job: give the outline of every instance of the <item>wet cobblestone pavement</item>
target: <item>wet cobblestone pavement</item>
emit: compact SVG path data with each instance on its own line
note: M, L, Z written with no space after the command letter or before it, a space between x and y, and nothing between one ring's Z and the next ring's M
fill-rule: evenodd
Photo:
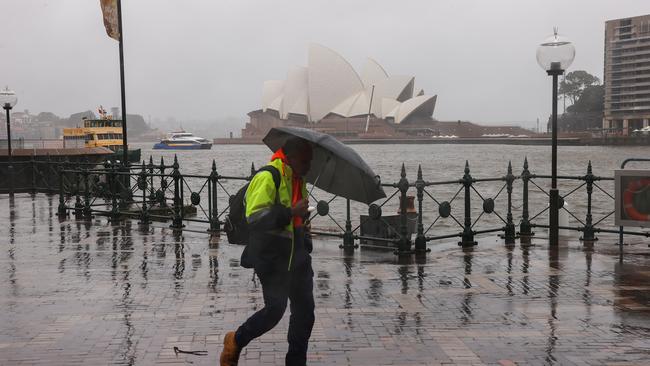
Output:
M392 253L362 249L347 257L338 249L339 240L316 240L314 254L316 321L310 345L309 365L437 365L441 364L494 365L562 364L567 365L650 365L650 249L647 240L626 247L625 263L620 266L614 239L600 241L590 250L576 240L551 251L540 239L531 246L506 248L497 238L480 238L478 247L465 252L454 244L431 244L432 251L423 258L398 260ZM262 305L261 288L250 271L237 265L242 248L222 242L210 245L206 233L183 232L179 237L160 225L143 231L134 220L111 226L104 217L86 223L70 218L60 223L56 215L56 197L17 195L12 206L8 196L0 197L0 357L1 365L32 365L171 364L216 365L223 336ZM274 330L248 345L239 365L283 365L288 314ZM208 351L208 356L174 354L173 348Z

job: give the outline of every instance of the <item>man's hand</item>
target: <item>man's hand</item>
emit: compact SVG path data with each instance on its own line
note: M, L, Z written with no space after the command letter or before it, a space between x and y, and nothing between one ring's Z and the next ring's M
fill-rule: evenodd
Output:
M307 215L308 213L308 200L306 199L302 199L302 200L298 202L293 206L291 210L292 216L303 217Z

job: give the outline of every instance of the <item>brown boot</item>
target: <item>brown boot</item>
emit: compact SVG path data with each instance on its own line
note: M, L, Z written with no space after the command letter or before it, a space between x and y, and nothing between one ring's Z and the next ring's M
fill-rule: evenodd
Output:
M224 344L222 352L220 356L220 366L237 366L241 350L236 343L235 338L235 332L230 331L226 334L224 338Z

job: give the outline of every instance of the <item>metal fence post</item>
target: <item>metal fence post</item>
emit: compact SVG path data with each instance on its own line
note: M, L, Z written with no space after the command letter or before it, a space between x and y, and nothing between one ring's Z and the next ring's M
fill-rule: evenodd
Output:
M37 189L36 178L36 161L34 156L32 155L30 159L31 167L31 194L35 194Z
M593 184L596 178L592 173L592 165L590 160L587 169L587 173L584 178L586 183L587 197L587 211L585 225L583 229L583 237L579 239L586 241L594 241L598 240L595 236L595 231L593 226L592 215L592 202Z
M75 219L80 219L83 217L83 213L84 205L81 200L81 183L83 176L78 172L74 172L75 182L74 188L75 194L75 200L74 211Z
M209 231L216 233L220 231L220 224L218 216L218 200L217 194L218 190L217 188L219 176L216 167L216 163L213 158L212 166L212 170L209 178L208 185L209 185L208 190L209 215L210 227Z
M411 239L408 233L407 220L407 192L409 188L409 183L406 176L405 166L403 162L401 169L401 177L398 183L398 188L400 192L400 221L399 236L397 254L406 254L411 252Z
M356 247L354 243L354 239L352 231L351 216L350 200L346 198L346 216L345 231L343 237L343 244L342 248L347 251L353 251Z
M109 189L111 196L111 208L110 221L119 221L120 216L119 205L117 198L119 189L117 182L116 169L115 165L117 165L112 163L113 162L107 164L109 169L108 178L109 185Z
M87 165L83 172L84 184L84 204L83 213L86 218L90 218L91 216L90 187L89 178L88 167Z
M526 156L524 163L523 170L521 175L523 190L522 198L523 202L522 207L522 219L520 225L520 229L519 236L533 236L534 234L531 229L531 225L529 221L529 217L528 186L531 176L530 172L528 168L528 162Z
M154 175L153 177L154 171L154 167L153 160L152 156L150 156L148 165L149 179L148 186L149 192L148 199L149 197L149 202L154 202L155 204L155 198Z
M182 229L184 225L182 223L182 212L183 208L182 193L182 188L181 175L179 171L179 166L176 154L174 157L172 176L174 183L173 215L171 228L176 229Z
M64 177L62 163L58 161L57 166L58 166L59 184L59 197L58 214L57 214L60 218L64 218L67 216L67 212L65 204L65 196Z
M472 229L471 212L471 188L473 183L473 179L470 173L469 164L467 160L466 162L462 183L464 187L464 211L465 218L463 227L462 240L457 244L463 247L471 247L478 244L474 239L474 233Z
M52 163L50 153L49 155L49 151L46 155L46 164L45 162L46 173L43 177L43 179L46 185L47 185L48 193L52 194L56 193L54 189L52 189L53 185L49 183L55 183L50 180L50 174L46 174L51 172ZM57 175L61 173L57 171Z
M160 162L160 168L159 166L161 178L160 181L160 188L159 192L161 192L161 193L158 198L158 203L161 207L165 207L167 206L166 197L166 192L168 185L168 183L165 176L165 168L164 159L162 156Z
M418 208L417 225L417 233L415 241L415 252L427 252L426 243L426 239L424 234L423 223L423 212L422 205L423 207L424 188L425 184L422 173L421 164L418 167L417 179L415 184L417 191Z
M512 199L513 183L515 179L514 175L512 173L512 168L511 161L509 161L507 175L505 176L508 201L506 224L504 230L504 234L505 244L514 244L516 236L512 213Z
M149 207L147 203L147 191L148 185L147 168L144 159L141 166L141 171L137 180L137 186L142 192L142 210L139 223L144 225L148 225L151 222L150 219Z

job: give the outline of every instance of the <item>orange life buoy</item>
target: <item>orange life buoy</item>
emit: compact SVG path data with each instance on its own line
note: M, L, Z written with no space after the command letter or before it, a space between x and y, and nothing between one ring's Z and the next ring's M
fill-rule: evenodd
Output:
M650 178L644 178L630 181L627 186L623 194L623 206L626 214L628 218L638 221L650 221L650 214L642 213L637 210L633 205L634 199L634 194L639 193L641 190L650 188Z

